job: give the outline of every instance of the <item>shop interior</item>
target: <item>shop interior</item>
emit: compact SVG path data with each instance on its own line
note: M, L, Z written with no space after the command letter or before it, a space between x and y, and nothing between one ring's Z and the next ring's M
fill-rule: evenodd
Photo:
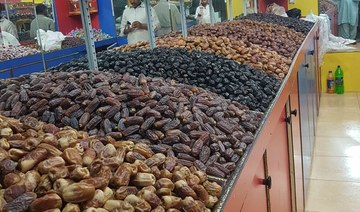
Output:
M0 89L0 192L0 211L173 211L262 211L356 211L359 206L360 170L356 166L360 137L360 73L356 70L360 65L360 25L353 25L352 18L339 24L344 1L328 0L121 0L0 0ZM354 37L344 36L353 32L358 31ZM351 0L351 4L358 5L357 1ZM54 205L44 204L51 200ZM360 17L360 12L351 14Z

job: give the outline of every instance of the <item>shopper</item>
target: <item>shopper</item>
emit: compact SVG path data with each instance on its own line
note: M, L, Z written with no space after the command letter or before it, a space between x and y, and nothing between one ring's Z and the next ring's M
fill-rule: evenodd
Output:
M206 23L211 23L210 12L210 6L208 2L208 0L201 0L199 5L196 10L195 17L199 24Z
M358 10L359 2L360 0L342 0L338 2L338 14L339 14L338 18L339 32L339 36L349 39L356 39L358 22L359 17L358 16L359 8Z
M175 4L171 3L167 0L160 0L156 6L154 8L159 20L161 28L156 32L158 36L166 34L176 30L181 23L181 18L180 13L178 9Z
M147 20L147 16L145 6L140 0L129 0L131 5L131 6L125 9L122 18L120 27L121 35L127 36L128 44L132 44L136 43L140 41L148 41L149 39ZM151 14L153 22L153 26L155 30L160 27L159 20L153 8Z
M18 35L17 30L14 24L3 16L1 15L1 11L5 11L5 5L2 3L0 3L0 25L1 31L10 33L11 34L17 39L18 39Z
M55 31L55 25L54 20L48 17L47 16L47 7L43 4L38 4L36 7L37 21L36 18L31 22L30 29L30 37L32 38L36 37L37 32L38 28L43 30L46 31L48 30Z

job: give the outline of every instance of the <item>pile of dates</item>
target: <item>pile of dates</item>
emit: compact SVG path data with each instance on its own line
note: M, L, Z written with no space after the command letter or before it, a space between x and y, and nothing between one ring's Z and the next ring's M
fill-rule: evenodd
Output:
M171 49L161 48L157 48L153 50L136 51L124 53L116 51L105 51L97 54L99 70L104 71L114 71L122 74L127 73L136 76L142 73L150 77L160 77L174 79L178 82L201 87L247 106L252 110L265 112L275 97L282 81L277 77L236 62L210 53L194 51L190 52L183 48ZM86 57L74 60L69 63L58 66L54 69L61 71L88 70L88 65Z
M314 25L314 23L312 22L307 21L294 18L284 17L278 15L262 13L252 13L254 14L249 14L238 19L247 19L252 20L261 21L269 23L276 24L287 27L296 31L302 33L306 36L310 31Z
M4 61L17 58L35 54L40 53L40 51L36 49L28 47L22 46L10 46L8 47L0 46L0 61ZM1 66L0 68L1 70Z
M217 183L209 181L207 175L193 166L188 168L177 163L175 157L168 157L161 153L154 153L147 145L130 141L116 141L110 138L91 136L70 128L61 129L51 124L44 124L31 117L25 118L21 121L0 116L0 183L1 187L0 206L1 211L31 212L48 211L78 212L83 211L89 212L136 211L153 212L174 211L191 211L195 212L210 211L218 201L223 188Z
M38 43L36 39L31 39L27 40L21 41L21 45L26 47L34 49L39 49L40 51L40 45L39 47Z
M62 49L70 48L73 47L83 45L85 44L85 41L82 39L74 37L65 37L65 39L66 40L62 41Z
M215 24L213 27L208 24L203 24L194 26L188 29L188 35L193 36L210 36L217 37L224 36L236 40L242 40L246 45L250 46L250 44L256 44L269 50L277 52L278 54L286 57L292 59L301 45L306 36L303 34L287 27L269 23L259 21L249 20L244 19L242 20L238 20ZM168 37L176 37L182 32L176 32L165 35Z
M203 36L201 37L174 37L160 38L156 40L156 46L163 48L185 48L189 51L195 50L215 53L216 54L242 63L259 70L262 70L270 74L275 74L280 78L284 78L288 72L291 60L279 55L273 51L269 51L256 45L247 46L243 41L239 41L224 37L215 37ZM118 48L119 51L127 52L136 49L149 49L150 47L149 42L140 42L130 45L124 45Z
M85 130L91 135L108 136L117 140L124 139L129 139L149 145L154 152L165 154L169 157L176 157L178 163L188 167L195 166L211 175L224 178L229 175L247 148L254 140L254 136L263 118L263 114L258 112L250 111L245 107L236 102L231 102L222 98L215 94L193 86L178 84L172 81L166 82L160 78L151 79L141 75L137 78L132 76L110 73L86 71L88 72L58 73L48 73L28 75L18 78L1 81L0 110L3 115L9 117L34 117L48 123L54 124L58 127L69 126L75 129ZM139 155L134 155L138 159L145 159Z

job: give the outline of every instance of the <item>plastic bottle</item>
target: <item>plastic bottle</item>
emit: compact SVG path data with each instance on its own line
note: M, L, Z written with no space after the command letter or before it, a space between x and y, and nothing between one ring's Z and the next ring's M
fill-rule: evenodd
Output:
M336 70L335 73L335 93L338 94L343 94L344 92L344 84L343 75L343 71L340 66L341 65L339 65Z
M334 79L332 71L329 71L327 78L327 93L332 94L334 93L335 88Z

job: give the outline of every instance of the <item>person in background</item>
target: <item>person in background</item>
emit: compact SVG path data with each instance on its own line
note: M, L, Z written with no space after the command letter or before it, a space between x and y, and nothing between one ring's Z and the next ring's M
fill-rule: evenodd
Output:
M131 6L125 9L122 18L120 26L120 35L127 36L128 44L132 44L136 43L140 41L149 41L149 40L146 11L145 6L140 0L129 0L131 5ZM151 14L153 21L153 26L155 30L160 27L160 23L154 9L152 9L152 14Z
M160 0L156 6L154 8L159 20L161 27L157 32L157 35L160 36L171 32L177 30L177 28L181 23L181 18L180 13L178 9L175 4L171 3L167 0Z
M359 8L358 10L359 2L360 0L342 0L338 2L338 22L339 28L338 30L339 36L348 39L356 39L358 22L359 20L358 14Z
M15 26L11 21L7 19L3 16L1 15L1 11L5 11L5 5L2 3L0 3L0 23L1 31L10 33L11 34L17 39L18 39L18 35L17 30Z
M208 0L201 0L199 5L196 10L195 17L199 24L207 23L211 23L210 12L210 5L208 4Z
M30 37L32 38L36 37L38 28L38 24L39 26L39 28L45 31L49 30L54 31L55 31L55 25L54 20L48 17L47 16L47 7L43 4L38 4L36 7L36 12L38 20L38 22L35 17L34 21L33 19L30 26Z

